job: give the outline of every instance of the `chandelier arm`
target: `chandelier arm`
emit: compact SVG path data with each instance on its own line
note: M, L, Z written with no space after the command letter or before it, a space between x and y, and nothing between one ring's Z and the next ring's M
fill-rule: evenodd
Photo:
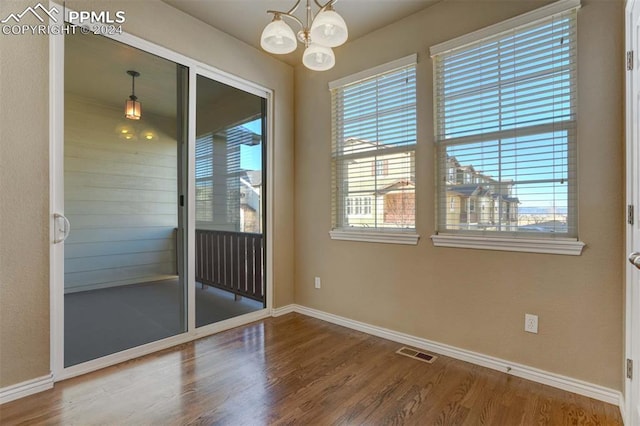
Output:
M267 13L273 14L275 15L284 16L294 20L302 27L300 28L304 28L304 23L298 18L294 15L290 14L289 12L285 12L273 10L267 10Z
M290 15L294 13L296 11L300 4L302 0L297 0L293 7L286 13L289 15Z
M328 7L332 6L339 0L329 0L323 5L318 1L320 0L314 0L315 4L321 9L318 12L318 13L327 9Z

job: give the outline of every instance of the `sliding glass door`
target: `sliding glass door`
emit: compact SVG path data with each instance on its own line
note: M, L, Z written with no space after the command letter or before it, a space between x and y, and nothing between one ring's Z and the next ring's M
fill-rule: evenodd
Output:
M53 105L52 198L53 234L51 258L54 295L52 314L56 344L52 356L57 377L66 378L212 333L267 314L266 274L267 148L267 90L131 36L108 37L79 33L54 40L57 54L64 60L54 64Z

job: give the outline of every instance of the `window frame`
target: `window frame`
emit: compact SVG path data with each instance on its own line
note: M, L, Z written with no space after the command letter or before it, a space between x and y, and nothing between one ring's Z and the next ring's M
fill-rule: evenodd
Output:
M580 255L585 244L576 237L543 235L516 231L512 234L502 234L498 232L494 235L481 234L456 230L437 230L431 237L434 246L441 247L467 248L570 255ZM492 38L525 25L532 24L538 21L566 12L579 9L581 0L561 0L524 14L431 47L430 52L432 57L457 49L484 39ZM436 63L434 59L434 120L437 120L437 113L436 68ZM449 174L444 165L438 160L438 179L447 178ZM577 201L575 201L573 220L576 234L578 230L577 223ZM446 214L446 210L436 203L436 215ZM577 179L574 179L574 191L577 199ZM437 190L438 198L442 195L439 186ZM436 152L443 148L436 146ZM577 109L577 100L573 106ZM437 131L437 121L434 130ZM577 161L573 173L577 167ZM437 134L435 140L437 145Z
M352 213L355 213L355 198L367 197L363 194L359 196L340 196L338 191L332 193L332 228L329 233L332 240L337 240L416 245L420 236L416 232L415 223L418 215L414 211L414 226L410 228L403 228L381 227L377 228L355 227L339 227L336 215L341 211L347 214L348 198L351 198ZM348 76L328 83L330 91L341 88L354 83L411 66L417 71L417 54L413 54ZM378 177L380 172L389 173L389 159L380 159L374 154L374 161L372 165L372 174L374 178ZM335 185L339 185L343 182L337 182L336 169L339 165L332 148L332 172ZM417 145L417 142L405 149L401 146L394 148L393 152L415 152ZM374 215L373 208L379 201L373 196L371 202L371 216ZM333 126L339 126L339 117L331 116ZM414 162L413 168L415 171L415 153L410 160ZM416 103L418 98L417 87L418 83L416 78ZM379 168L378 161L388 162L387 164L381 163ZM416 108L416 127L418 122L417 115L417 105ZM417 193L414 188L414 201ZM334 127L333 134L337 131Z

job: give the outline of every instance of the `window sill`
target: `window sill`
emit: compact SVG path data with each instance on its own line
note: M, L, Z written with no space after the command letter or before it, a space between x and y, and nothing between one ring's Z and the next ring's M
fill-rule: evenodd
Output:
M365 232L357 231L333 230L329 232L331 239L336 240L341 240L362 242L385 243L395 244L416 245L420 236L414 232L409 232L405 233L401 232L390 232L382 231L378 232L364 231Z
M521 252L554 254L579 256L586 243L573 239L531 239L501 238L474 236L469 236L440 234L431 236L434 246L439 247L447 247L477 249Z

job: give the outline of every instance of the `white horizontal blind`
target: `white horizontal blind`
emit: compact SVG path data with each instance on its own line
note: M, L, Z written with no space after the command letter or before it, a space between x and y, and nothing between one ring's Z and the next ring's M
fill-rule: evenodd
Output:
M435 124L438 159L438 232L510 236L527 238L543 236L577 237L576 208L576 9L572 9L461 47L434 55L435 101Z
M416 76L414 59L413 63L362 79L356 82L332 88L332 200L333 229L394 230L415 230L415 156L416 134Z
M196 138L196 165L195 169L196 179L196 222L213 222L213 207L212 209L214 180L213 169L213 133L207 133Z

